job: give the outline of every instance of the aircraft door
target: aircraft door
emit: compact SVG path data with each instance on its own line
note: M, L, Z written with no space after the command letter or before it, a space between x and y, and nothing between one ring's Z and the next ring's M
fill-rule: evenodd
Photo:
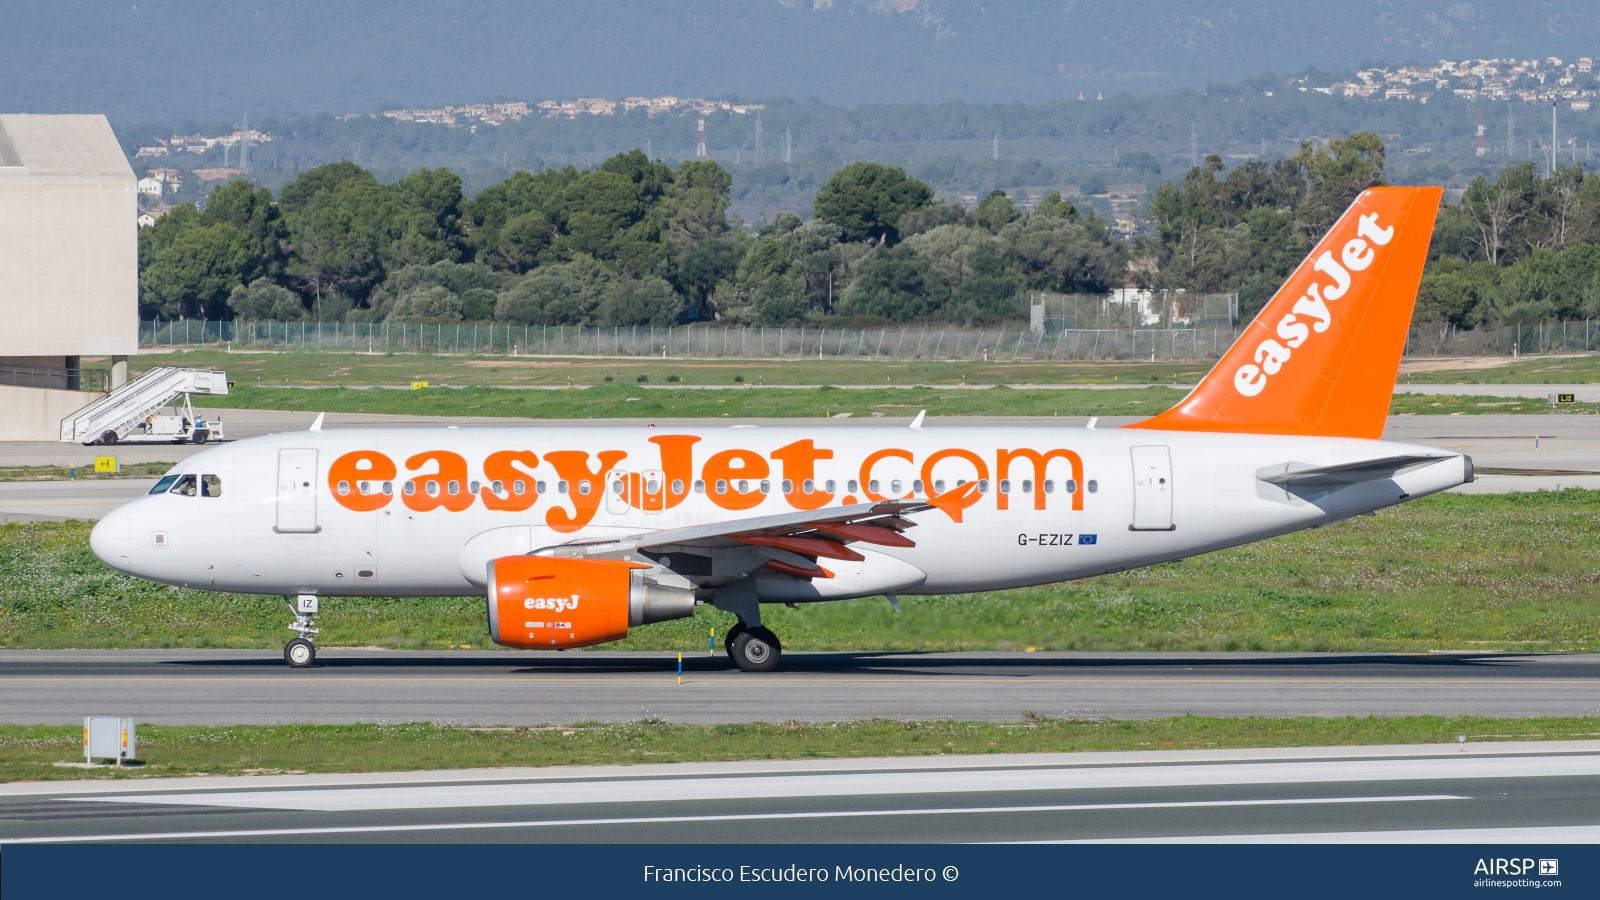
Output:
M666 489L666 481L665 474L660 471L646 471L637 477L641 492L643 511L648 514L660 513L665 509Z
M1170 452L1167 446L1142 446L1131 448L1134 483L1134 499L1133 520L1129 530L1140 531L1170 531L1175 529L1172 519L1172 474Z
M631 494L632 486L631 481L637 481L638 476L619 470L613 470L607 475L605 503L606 513L613 515L626 515L630 510L629 498Z
M276 531L280 533L314 533L318 531L316 502L317 466L317 451L313 449L281 449L279 453L278 469Z

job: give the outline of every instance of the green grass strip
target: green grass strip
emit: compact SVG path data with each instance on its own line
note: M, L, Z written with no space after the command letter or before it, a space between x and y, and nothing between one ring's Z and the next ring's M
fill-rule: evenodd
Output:
M902 597L898 614L881 597L763 609L763 618L791 650L954 650L1395 651L1571 651L1600 649L1600 491L1573 490L1497 495L1436 495L1348 521L1169 564L1062 584L973 594ZM278 597L211 593L152 584L108 569L89 551L87 523L0 525L0 646L16 648L279 648L288 637L289 612ZM481 597L459 598L329 598L318 621L321 645L435 650L449 648L489 649ZM721 635L733 620L728 614L702 606L695 617L632 629L626 639L599 649L705 652L711 627Z
M390 724L187 727L140 725L137 748L144 767L130 770L70 768L56 762L82 762L82 730L74 726L0 726L0 781L231 774L325 773L466 768L973 754L1446 743L1464 735L1469 741L1593 739L1600 735L1600 717L1494 719L1473 717L1222 718L1192 717L1137 720L1026 719L1017 723L873 720L833 723L788 722L682 726L656 720L564 726L479 728L425 723Z

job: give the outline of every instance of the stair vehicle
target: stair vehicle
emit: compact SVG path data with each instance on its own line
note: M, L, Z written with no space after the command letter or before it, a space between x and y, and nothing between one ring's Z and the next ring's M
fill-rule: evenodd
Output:
M219 396L228 394L226 373L212 370L158 367L123 385L64 419L61 424L61 441L108 445L120 443L205 443L225 437L221 418L206 419L193 408L192 397L197 394Z

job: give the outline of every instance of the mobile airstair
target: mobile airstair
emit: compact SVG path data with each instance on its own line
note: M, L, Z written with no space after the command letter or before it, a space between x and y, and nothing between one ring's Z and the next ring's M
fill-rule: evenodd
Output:
M205 421L193 410L191 395L228 395L228 384L225 372L201 369L158 367L121 386L61 421L60 442L80 442L85 444L205 442L223 436L221 420ZM172 415L156 415L168 405L173 407Z

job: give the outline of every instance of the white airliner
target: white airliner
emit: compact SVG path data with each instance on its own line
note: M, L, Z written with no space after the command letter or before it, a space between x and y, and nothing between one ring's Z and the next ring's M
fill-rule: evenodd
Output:
M779 661L780 641L761 621L761 604L822 602L848 598L985 591L1079 579L1178 559L1321 525L1471 482L1472 462L1462 454L1380 440L1441 192L1433 188L1373 188L1360 196L1201 383L1174 409L1125 428L928 427L795 427L421 428L320 430L262 436L204 450L175 467L145 496L113 511L92 530L96 556L119 571L162 583L206 590L285 595L297 617L284 655L292 667L314 662L314 618L324 597L486 595L488 633L499 644L522 648L568 648L619 640L630 627L690 616L701 602L738 615L725 645L745 671L768 671Z

